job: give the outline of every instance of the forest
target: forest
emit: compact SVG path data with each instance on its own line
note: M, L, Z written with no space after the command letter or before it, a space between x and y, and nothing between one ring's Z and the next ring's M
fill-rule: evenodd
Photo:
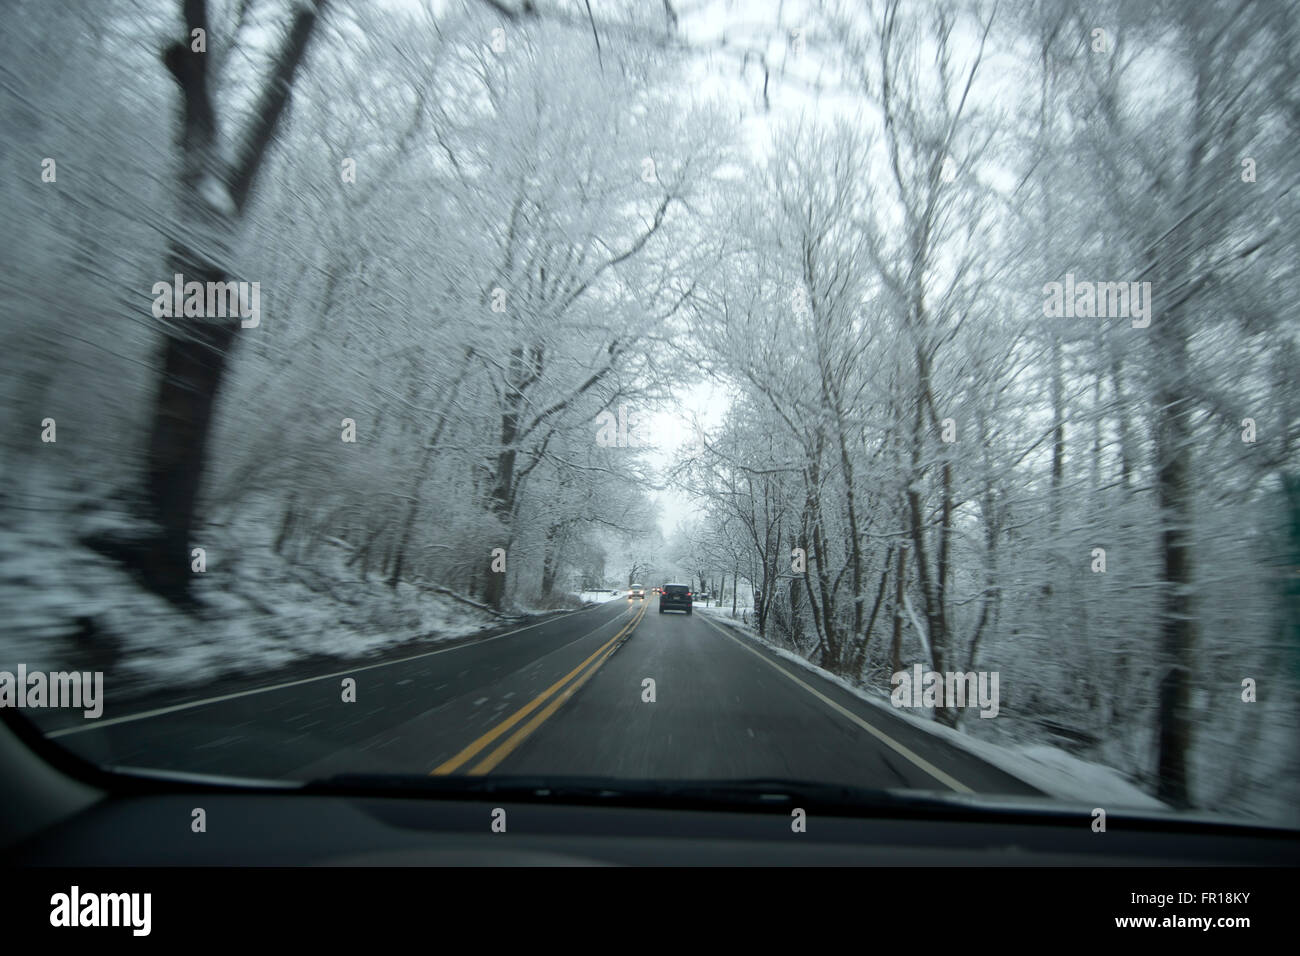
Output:
M1299 803L1300 577L1300 155L1300 16L1293 5L1265 0L1027 0L738 2L213 0L10 1L1 33L0 378L5 409L0 497L5 603L58 632L120 628L24 562L29 547L102 563L185 619L233 588L250 608L270 601L275 577L322 574L363 615L371 595L419 587L484 616L569 605L577 585L628 585L638 572L613 560L654 540L668 563L743 593L758 635L857 685L882 690L912 665L1001 674L997 721L939 707L936 721L995 739L1053 741L1117 769L1169 804L1293 818ZM175 278L252 287L219 312L154 308ZM706 382L727 395L708 429L693 427L679 397ZM664 496L692 501L691 521L661 528ZM670 442L646 423L662 414L681 421ZM195 548L206 548L214 569L197 585ZM232 555L261 570L235 579Z

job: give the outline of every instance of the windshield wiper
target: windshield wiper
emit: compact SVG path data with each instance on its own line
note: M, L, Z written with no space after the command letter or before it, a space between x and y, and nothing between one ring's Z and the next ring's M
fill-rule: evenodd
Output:
M1092 805L1039 796L874 789L814 781L775 778L650 780L572 776L433 776L390 774L343 774L307 782L299 792L338 796L424 798L452 800L488 800L558 805L613 806L665 809L788 813L794 808L826 816L967 822L1056 825L1087 825ZM1110 825L1150 831L1299 838L1300 831L1208 814L1116 807L1109 816Z
M1093 804L1038 796L999 794L963 794L934 791L872 789L825 782L776 778L650 780L592 776L433 776L406 774L347 773L305 782L292 780L257 780L117 766L118 780L147 785L160 782L203 789L280 791L287 794L343 797L502 801L523 803L754 812L788 812L797 807L811 813L842 817L1077 825L1089 820ZM1300 830L1205 812L1116 807L1107 815L1111 826L1143 830L1300 840Z
M393 774L343 774L307 782L302 793L413 796L453 799L492 799L561 804L567 803L688 808L785 809L802 808L808 811L891 815L908 811L950 809L954 805L936 794L879 790L801 780L762 778L730 780L632 780L604 777L497 776L420 776Z

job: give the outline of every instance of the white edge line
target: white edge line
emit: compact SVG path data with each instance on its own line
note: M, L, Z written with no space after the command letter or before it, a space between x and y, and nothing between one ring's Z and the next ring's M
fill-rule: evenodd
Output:
M345 676L376 668L389 666L461 649L468 646L486 643L583 612L592 608L582 608L481 640L467 642L399 659L361 666L328 674L183 703L49 732L43 734L48 740L73 734L96 730L107 726L146 719L166 714L323 680Z
M888 746L917 767L950 788L960 793L971 794L976 792L941 770L859 716L828 697L737 637L731 634L706 616L702 619L720 633L760 659Z

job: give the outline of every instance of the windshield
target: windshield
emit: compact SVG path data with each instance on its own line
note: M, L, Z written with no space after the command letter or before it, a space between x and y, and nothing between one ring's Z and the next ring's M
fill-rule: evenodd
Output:
M1300 303L1297 13L1293 5L1061 3L665 3L106 0L91 5L12 0L0 15L1 368L6 423L0 487L0 706L18 710L58 744L101 766L298 782L352 774L626 781L643 791L665 781L782 779L858 788L1188 813L1300 826Z

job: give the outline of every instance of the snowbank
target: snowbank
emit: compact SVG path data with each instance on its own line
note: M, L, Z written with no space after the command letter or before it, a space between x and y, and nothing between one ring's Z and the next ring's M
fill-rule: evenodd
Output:
M1099 806L1141 809L1167 809L1166 805L1149 795L1112 768L1080 759L1060 749L1038 742L1027 741L1020 746L1006 746L986 741L893 706L887 693L858 687L847 680L811 663L799 655L759 638L753 629L730 617L730 608L699 608L721 623L767 649L775 655L840 686L860 699L956 746L1054 798Z
M347 568L344 543L325 544L310 562L292 562L271 551L271 520L252 509L234 525L208 528L199 544L205 548L207 571L196 575L194 592L202 608L189 615L143 589L117 564L78 543L77 534L91 529L58 511L24 515L21 526L0 526L0 605L6 609L0 648L0 670L24 663L32 670L105 670L111 692L124 696L169 687L198 686L230 673L258 673L318 655L356 659L412 642L429 643L464 637L500 624L502 618L437 593L403 583L394 592L377 575L361 582L355 568ZM102 530L126 519L103 514L93 518L93 529Z

